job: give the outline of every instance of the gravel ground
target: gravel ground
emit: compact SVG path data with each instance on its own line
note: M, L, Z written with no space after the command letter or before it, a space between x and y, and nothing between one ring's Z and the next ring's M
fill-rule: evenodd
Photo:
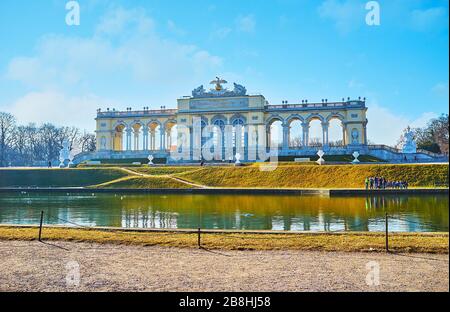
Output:
M16 241L0 241L0 291L449 291L449 255L419 254L350 253L299 251L210 251L206 250L95 244L86 243L58 242L45 243ZM379 286L367 286L366 279L371 261L376 261L379 265ZM79 267L80 283L76 286L77 266Z

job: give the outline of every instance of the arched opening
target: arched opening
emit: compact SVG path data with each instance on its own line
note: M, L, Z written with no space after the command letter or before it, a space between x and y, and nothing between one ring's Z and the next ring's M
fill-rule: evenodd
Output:
M176 149L177 131L177 126L175 122L168 122L166 125L165 145L165 149L171 151Z
M223 148L224 142L224 137L225 125L225 121L221 120L215 120L213 123L214 128L213 129L213 142L214 146L218 146L218 145L220 141L220 144Z
M161 127L159 123L153 122L149 124L149 150L154 151L160 150L161 148Z
M272 147L276 147L280 148L282 146L283 142L283 132L282 121L276 119L268 126L270 127L269 134L269 138L268 142L270 142L270 146Z
M310 121L309 126L309 138L308 145L312 147L319 147L323 146L323 130L321 120L318 118L314 118Z
M175 123L170 129L169 141L167 145L169 151L176 151L177 147L178 127Z
M240 118L233 120L232 127L233 125L232 132L232 145L235 149L234 154L238 151L242 151L245 145L245 121Z
M142 125L138 123L137 123L132 126L132 138L133 142L132 146L132 150L137 151L143 149L143 144L142 133L141 128L142 130Z
M113 142L113 150L116 151L124 151L126 148L125 143L126 145L126 143L124 139L125 125L121 124L115 127Z
M303 145L302 134L302 121L299 119L295 118L294 120L293 118L289 124L289 147L292 148L299 148Z
M344 145L343 136L343 127L342 122L339 118L335 117L334 117L329 120L328 131L328 145L332 147L339 147Z

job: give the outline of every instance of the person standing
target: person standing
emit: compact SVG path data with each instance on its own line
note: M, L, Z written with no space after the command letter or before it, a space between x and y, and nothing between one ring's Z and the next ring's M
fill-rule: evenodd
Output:
M368 190L369 186L369 179L370 178L366 177L365 182L365 189Z

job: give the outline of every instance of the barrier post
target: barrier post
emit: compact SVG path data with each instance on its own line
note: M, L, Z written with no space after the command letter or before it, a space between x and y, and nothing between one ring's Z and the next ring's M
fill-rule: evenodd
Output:
M200 250L201 246L201 230L202 229L198 228L198 247Z
M389 252L389 246L388 229L388 215L386 212L385 219L385 227L386 225L385 232L385 244L386 252Z
M40 221L39 232L39 236L38 240L41 242L42 227L43 223L43 219L44 211L41 211Z

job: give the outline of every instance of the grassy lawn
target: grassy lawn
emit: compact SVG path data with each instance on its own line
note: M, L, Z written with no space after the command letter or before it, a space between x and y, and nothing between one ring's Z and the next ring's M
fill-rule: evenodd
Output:
M143 166L139 167L123 166L127 171L117 167L70 169L0 169L0 187L82 187L135 188L185 188L191 186L172 179L167 176L178 177L183 180L210 187L279 188L363 188L365 178L371 176L382 176L392 181L401 180L408 181L411 187L423 187L448 186L448 164L428 164L424 165L410 164L401 165L383 164L343 165L328 165L322 166L307 164L280 163L273 171L260 170L257 164L241 167L227 166L215 167L181 166L153 167ZM149 176L138 176L138 174L144 174Z
M367 176L383 176L389 180L403 180L408 181L411 187L432 187L436 184L441 186L445 185L448 186L448 164L434 164L432 165L348 165L312 166L284 165L278 167L273 171L261 171L257 166L243 167L207 167L202 171L195 171L182 174L178 174L179 177L197 183L210 186L225 187L251 187L284 188L360 188L364 187L364 181Z
M0 169L0 187L83 187L107 182L127 176L127 174L120 169L108 168L104 168L100 169L96 168L87 168L83 169Z
M211 186L226 187L258 187L279 188L283 187L290 188L360 188L364 187L364 181L366 177L373 176L383 176L387 179L392 181L401 180L408 181L411 187L433 187L435 184L448 186L448 165L360 165L356 166L352 165L336 166L309 166L286 165L277 167L275 171L261 171L256 166L246 167L222 167L218 168L214 167L208 167L201 171L191 172L177 175L185 179L197 183Z
M201 238L202 247L210 249L237 250L308 250L331 251L384 251L385 243L384 233L360 233L318 234L280 234L208 233L202 233ZM193 233L167 232L139 232L117 231L106 231L79 229L50 228L43 228L43 241L67 241L124 244L131 244L147 246L157 246L197 248L197 234ZM449 241L448 233L399 233L390 235L390 250L400 252L448 253ZM37 240L38 228L0 227L0 239L7 240Z

